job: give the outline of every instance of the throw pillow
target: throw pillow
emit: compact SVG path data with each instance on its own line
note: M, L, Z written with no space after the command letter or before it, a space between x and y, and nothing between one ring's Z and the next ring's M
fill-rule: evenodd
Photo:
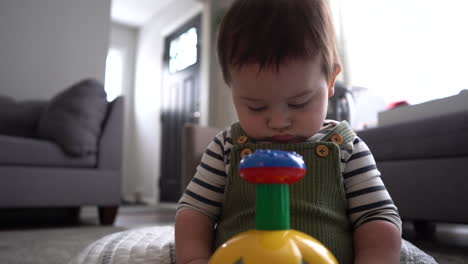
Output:
M54 97L46 107L41 116L38 126L38 136L42 138L52 140L61 146L65 152L73 156L82 156L95 154L98 149L98 143L102 128L102 124L106 116L107 106L106 93L102 84L96 80L90 79L85 79L73 85Z

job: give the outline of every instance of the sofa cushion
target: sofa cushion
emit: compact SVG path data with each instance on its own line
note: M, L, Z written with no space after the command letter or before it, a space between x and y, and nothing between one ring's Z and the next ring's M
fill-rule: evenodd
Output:
M24 137L36 137L36 131L39 118L46 103L39 101L17 101L12 98L5 96L0 96L0 134Z
M377 161L440 158L468 156L468 111L464 111L415 121L383 126L378 127L361 131L357 133L368 145Z
M38 136L42 138L51 140L57 143L69 154L74 156L94 155L98 149L98 141L101 133L103 120L105 119L108 104L106 98L106 93L102 84L96 80L90 79L86 79L73 85L54 97L46 107L40 118L38 126Z
M0 166L20 166L25 167L29 166L66 167L74 167L91 168L96 166L97 159L95 154L81 157L72 157L65 154L60 146L52 142L45 140L30 138L25 138L13 136L0 135L0 149L8 151L0 151Z

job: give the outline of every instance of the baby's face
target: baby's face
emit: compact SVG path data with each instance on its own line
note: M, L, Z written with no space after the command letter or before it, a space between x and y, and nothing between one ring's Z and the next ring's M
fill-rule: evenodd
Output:
M334 78L329 84L321 70L320 59L313 60L296 60L280 65L278 72L276 67L264 68L259 73L259 65L253 64L244 66L240 69L231 71L231 85L233 99L240 123L245 132L251 137L257 140L263 140L281 143L294 143L303 141L316 133L322 126L326 115L328 100L334 93Z

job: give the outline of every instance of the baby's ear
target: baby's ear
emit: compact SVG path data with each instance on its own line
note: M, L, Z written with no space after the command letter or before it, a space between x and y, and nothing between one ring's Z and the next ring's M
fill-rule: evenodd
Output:
M336 81L337 77L341 72L341 64L340 66L339 64L335 66L335 70L330 79L328 86L328 96L331 97L334 95L334 88Z

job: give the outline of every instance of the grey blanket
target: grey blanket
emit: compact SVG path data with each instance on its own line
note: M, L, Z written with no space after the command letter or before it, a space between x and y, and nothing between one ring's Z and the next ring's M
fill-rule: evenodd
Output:
M436 260L412 244L408 241L404 240L402 240L401 252L400 257L400 263L405 264L437 264Z

